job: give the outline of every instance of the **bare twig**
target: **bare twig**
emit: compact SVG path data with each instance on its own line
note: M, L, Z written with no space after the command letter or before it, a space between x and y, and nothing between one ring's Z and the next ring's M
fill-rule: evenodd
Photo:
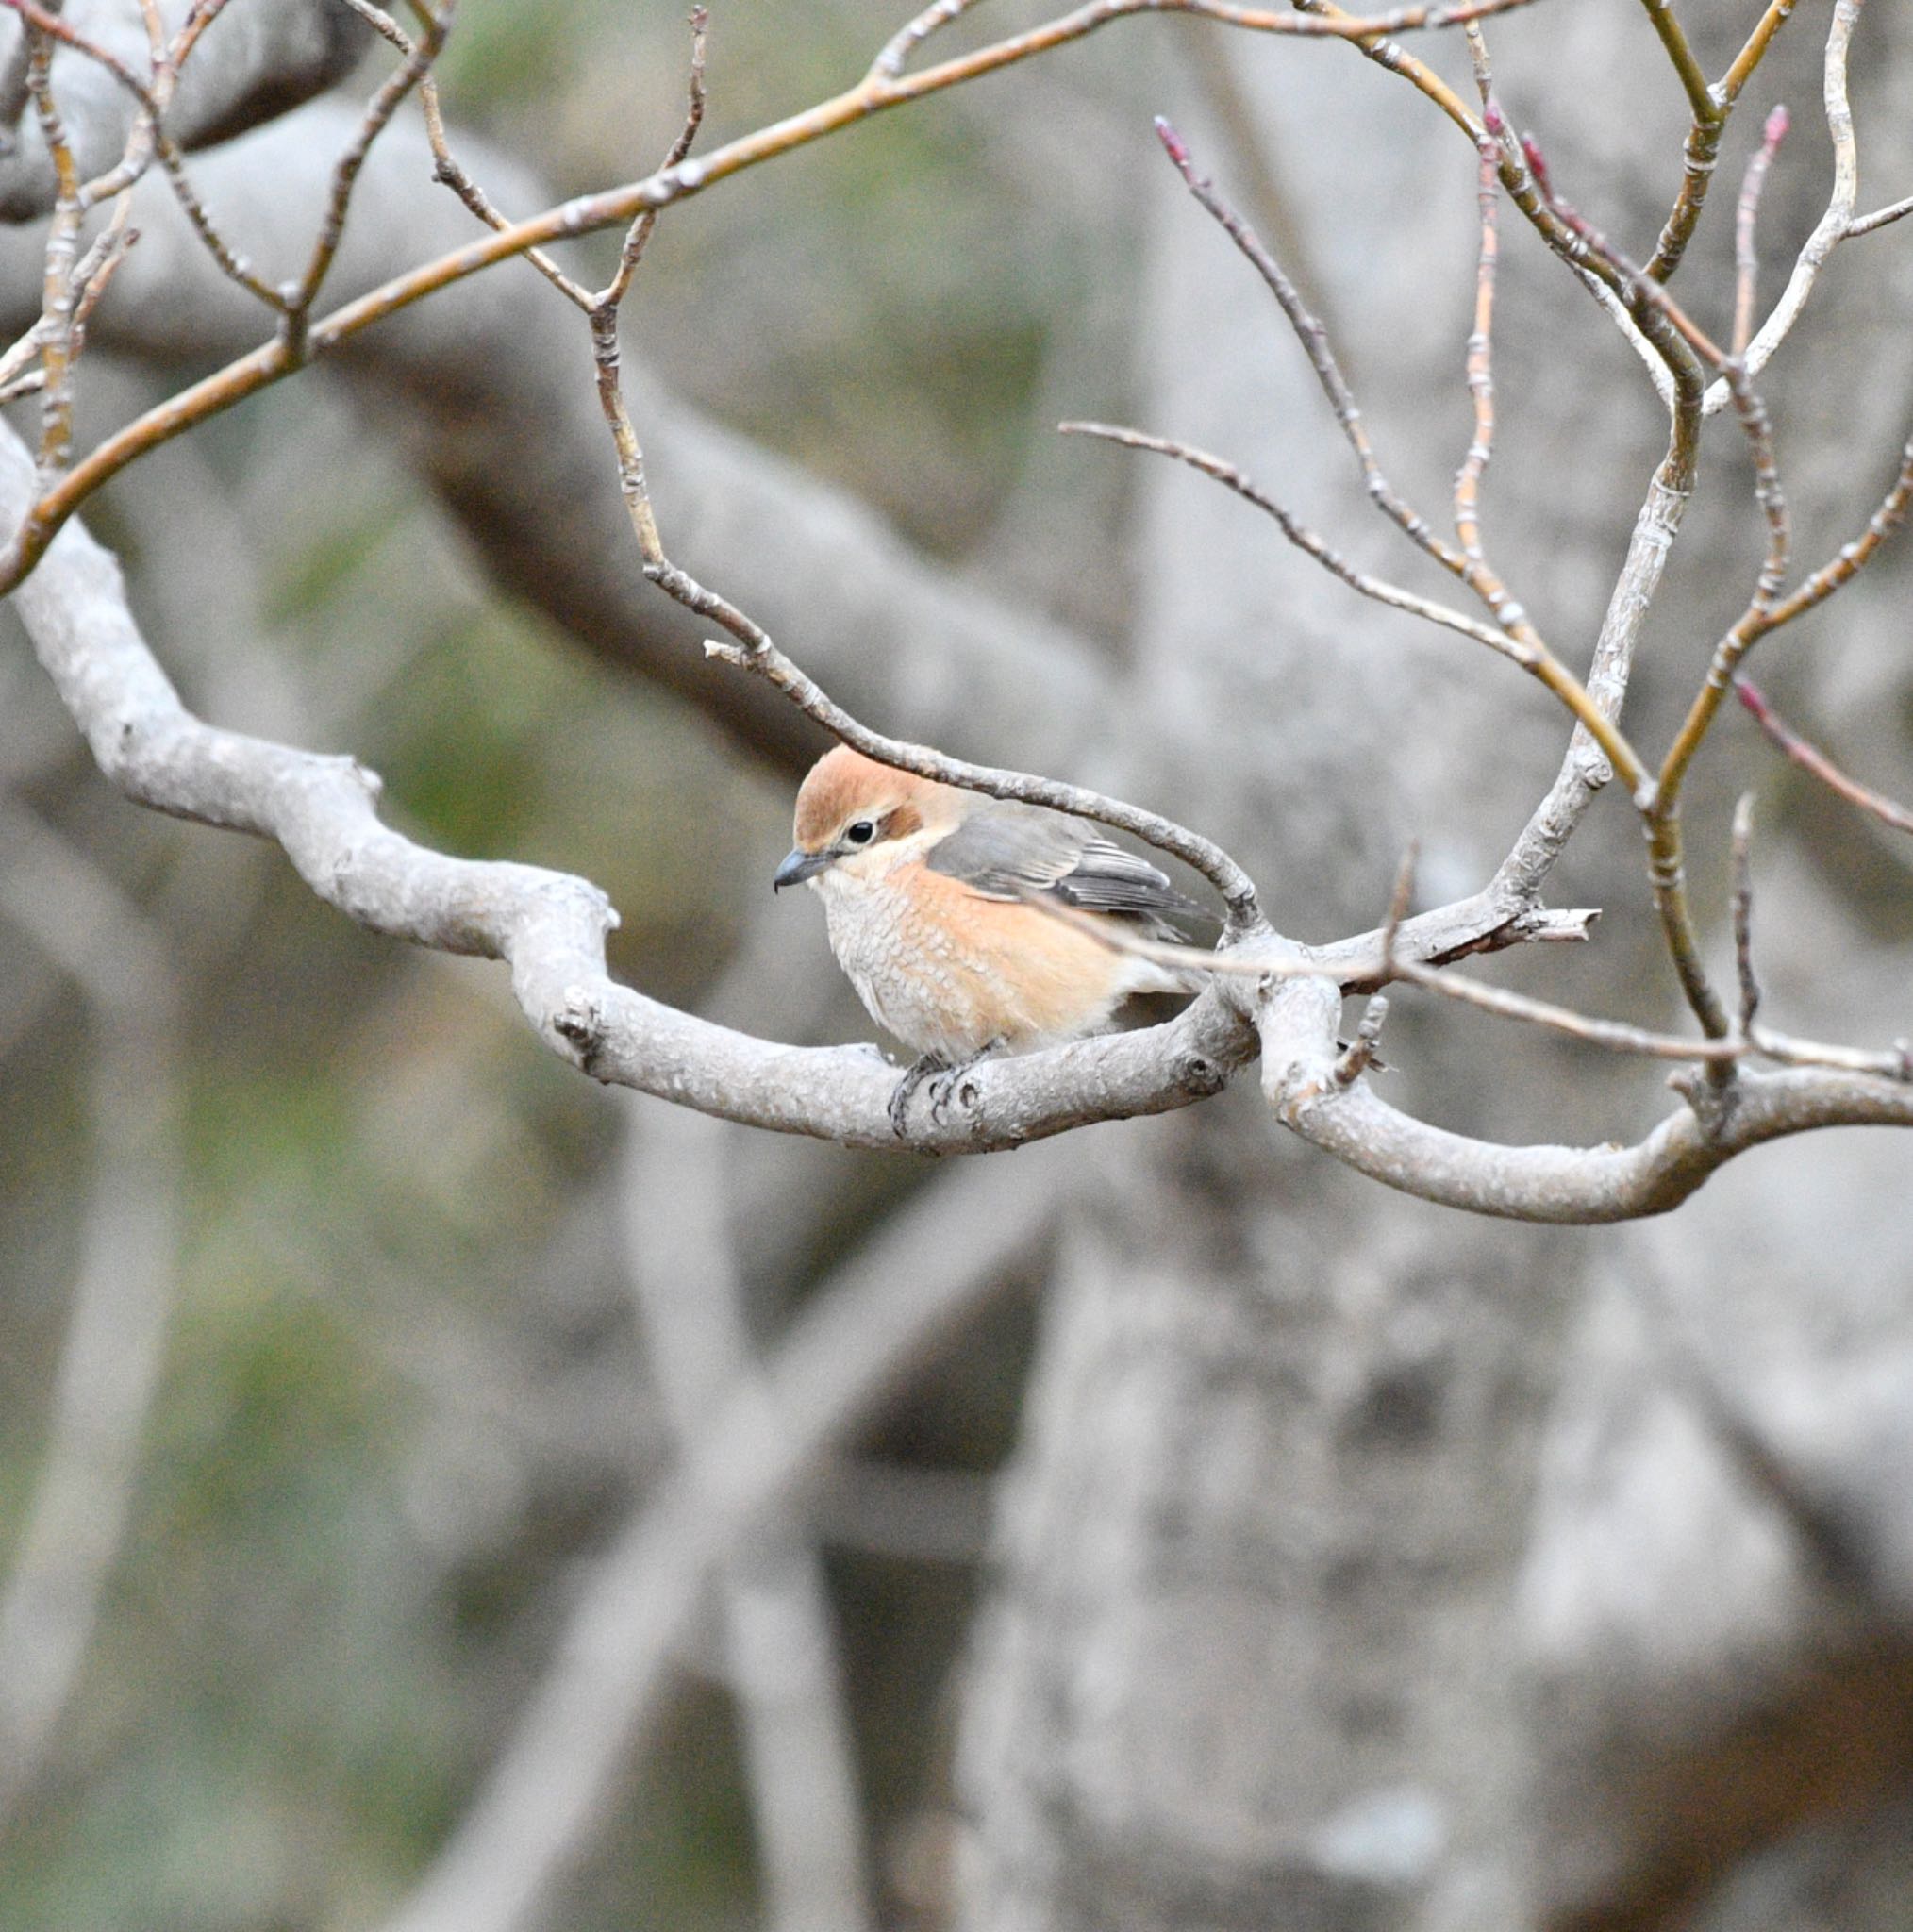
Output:
M1714 121L1723 117L1722 110L1702 71L1669 0L1643 0L1643 5L1679 78L1697 120Z
M1399 937L1406 904L1400 880L1374 952L1352 958L1339 948L1332 957L1294 946L1276 952L1253 944L1218 953L1155 941L1040 896L1031 895L1027 902L1115 952L1180 969L1250 981L1265 986L1299 981L1332 984L1345 993L1354 985L1411 984L1503 1017L1545 1026L1611 1051L1687 1062L1733 1062L1751 1050L1746 1041L1694 1040L1584 1015L1557 1005L1456 976L1402 953ZM1345 1054L1334 1076L1339 1084L1353 1077ZM1406 862L1401 877L1412 876Z
M1648 779L1647 768L1614 721L1547 644L1524 610L1486 559L1448 545L1390 485L1377 463L1353 395L1319 320L1306 309L1286 274L1246 223L1196 167L1186 143L1166 120L1155 123L1165 149L1197 202L1215 219L1268 286L1302 344L1362 471L1370 496L1425 554L1461 579L1481 600L1521 651L1508 654L1551 691L1589 731L1634 793ZM1278 516L1291 541L1303 541L1289 518L1259 493L1254 500ZM1220 459L1209 458L1201 466L1226 481ZM1326 563L1329 554L1322 544L1310 552ZM1353 583L1353 573L1336 571Z
M697 5L690 15L692 42L689 69L687 115L681 129L666 155L660 171L672 170L689 155L702 123L706 106L706 69L707 13L705 6ZM627 232L613 278L597 298L597 307L616 308L624 300L657 222L659 209L650 207L638 214Z
M1844 232L1844 239L1852 239L1869 233L1896 222L1913 211L1913 196L1882 208L1865 216L1853 219Z
M965 14L979 0L935 0L935 4L927 8L898 31L883 48L873 62L870 73L873 76L892 79L901 75L912 52L936 32Z
M434 155L436 178L450 188L480 221L496 232L507 230L511 224L453 154L441 110L435 77L427 74L420 80L419 92L428 141ZM588 312L593 300L589 290L569 275L545 247L527 247L525 258L577 308ZM409 52L411 42L400 32L401 44Z
M1687 92L1687 105L1695 111L1696 120L1718 120L1722 111L1698 60L1668 0L1640 0L1677 74Z
M41 359L43 380L41 408L42 428L37 463L38 486L43 491L70 466L74 407L73 371L75 355L74 334L75 299L71 280L84 211L76 167L50 86L51 42L40 24L23 19L23 31L32 42L27 69L28 85L58 184L54 214L45 245L42 289Z
M1350 1084L1371 1069L1380 1069L1379 1041L1389 1010L1389 1001L1386 995L1378 993L1371 996L1367 1002L1354 1040L1336 1063L1332 1076L1339 1086Z
M1402 926L1407 916L1412 897L1415 873L1419 856L1419 841L1411 840L1399 865L1384 924L1380 931L1379 951L1381 969L1385 974L1391 974L1397 965L1397 952Z
M1737 358L1744 358L1753 329L1758 265L1755 239L1758 208L1768 174L1788 127L1788 113L1783 103L1772 110L1764 126L1762 142L1748 161L1737 208L1736 237L1737 291L1730 352Z
M1797 0L1772 0L1719 85L1707 87L1689 51L1685 61L1675 59L1694 117L1685 144L1683 182L1647 268L1650 277L1664 283L1678 266L1698 223L1731 112L1742 90L1765 56L1772 40L1794 9ZM1660 0L1644 0L1658 27L1673 19Z
M1492 368L1492 316L1498 248L1496 215L1499 194L1499 149L1490 137L1485 135L1481 145L1477 192L1480 230L1473 327L1467 343L1466 366L1467 383L1473 405L1473 436L1456 478L1454 489L1454 521L1463 555L1479 572L1487 569L1480 530L1480 487L1491 458L1495 422ZM1486 85L1485 52L1477 59ZM1479 41L1479 28L1471 27L1470 32Z
M412 42L388 11L367 0L341 0L355 13L399 52L402 58L409 57L413 50Z
M1466 127L1479 125L1432 75L1376 36L1454 26L1528 4L1532 0L1482 0L1456 7L1409 6L1377 17L1353 17L1313 0L1311 11L1290 12L1225 4L1227 0L1086 0L1084 5L1038 26L912 75L869 75L846 92L728 143L699 160L686 159L653 175L549 208L401 275L331 313L279 336L124 426L40 496L0 554L0 595L19 585L62 524L95 490L131 460L291 374L312 357L331 352L363 329L493 264L561 239L628 225L641 213L699 193L719 181L872 116L1005 69L1090 35L1117 21L1147 14L1179 13L1257 33L1352 41L1372 56L1386 45L1392 64L1453 102Z
M1684 889L1680 801L1685 777L1745 656L1758 641L1835 593L1867 564L1904 518L1913 495L1913 440L1906 446L1896 480L1862 535L1787 598L1775 603L1787 555L1787 518L1769 454L1763 458L1765 419L1748 391L1740 365L1733 364L1728 378L1755 449L1757 486L1771 529L1768 551L1756 590L1746 609L1715 649L1705 678L1664 758L1657 784L1645 808L1650 838L1650 866L1666 935L1689 1000L1709 1033L1723 1038L1729 1030L1726 1016L1703 970Z
M1354 590L1381 603L1404 610L1478 641L1527 670L1535 669L1533 650L1508 633L1356 569L1325 541L1270 497L1238 467L1195 447L1129 428L1095 423L1070 422L1058 425L1061 433L1085 435L1171 457L1214 478L1273 518L1289 541Z
M1857 192L1858 156L1848 92L1848 62L1852 37L1864 0L1835 0L1825 50L1822 88L1823 106L1835 157L1834 184L1828 207L1797 258L1785 290L1763 324L1753 335L1742 358L1749 379L1755 378L1793 327L1833 250L1845 236L1853 217ZM1703 407L1709 415L1727 406L1732 395L1723 378L1710 385Z
M1913 832L1913 811L1892 799L1859 783L1841 771L1827 755L1796 732L1777 714L1759 689L1744 676L1737 675L1731 679L1735 693L1770 741L1791 760L1853 805L1895 830Z
M1739 994L1738 1026L1742 1038L1750 1036L1761 996L1754 963L1752 945L1752 907L1751 845L1755 799L1750 791L1738 800L1732 825L1732 883L1731 905Z
M331 193L304 274L283 291L283 315L280 340L293 363L303 361L308 352L309 314L337 255L355 187L370 149L406 99L429 72L444 45L458 0L441 0L428 14L417 42L367 105L358 131L336 163Z
M31 97L28 71L33 50L32 38L25 29L23 14L23 31L9 51L4 67L0 67L0 153L12 153L17 142L17 129ZM63 9L64 0L44 0L42 10L49 15L58 15Z
M1908 440L1896 478L1862 534L1785 599L1774 602L1786 559L1785 503L1779 500L1777 478L1764 475L1758 481L1770 525L1770 542L1759 583L1745 611L1716 647L1706 677L1663 762L1654 812L1670 821L1676 811L1683 780L1741 662L1755 643L1832 596L1867 565L1904 520L1913 497L1913 440ZM1759 456L1764 417L1749 410L1738 369L1730 372Z
M1397 491L1381 470L1354 397L1329 342L1324 325L1309 311L1287 274L1240 214L1224 198L1210 178L1199 172L1183 139L1164 117L1156 118L1157 137L1195 199L1219 225L1269 288L1301 344L1360 468L1371 499L1429 557L1457 576L1465 575L1465 558L1439 537L1428 523Z

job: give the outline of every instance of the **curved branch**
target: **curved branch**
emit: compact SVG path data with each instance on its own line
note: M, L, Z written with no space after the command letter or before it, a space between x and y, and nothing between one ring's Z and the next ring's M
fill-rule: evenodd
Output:
M1364 1082L1344 1085L1336 1080L1338 994L1317 982L1292 981L1266 1002L1262 1017L1265 1097L1286 1127L1361 1174L1417 1198L1492 1217L1548 1224L1594 1224L1644 1218L1674 1209L1731 1158L1765 1141L1822 1127L1857 1124L1913 1125L1913 1084L1872 1075L1826 1070L1741 1071L1730 1091L1696 1088L1696 1103L1683 1106L1633 1146L1507 1145L1477 1140L1421 1122L1382 1101Z
M39 655L108 778L137 801L172 814L274 839L314 891L368 929L446 951L506 960L519 1003L546 1043L591 1074L743 1123L875 1147L897 1144L887 1111L895 1072L873 1048L800 1049L754 1039L677 1010L613 982L606 973L604 939L617 918L600 891L581 878L518 864L457 859L427 850L382 825L374 808L379 781L350 758L317 755L207 725L185 708L133 625L115 561L75 523L15 597ZM943 1119L914 1130L908 1143L923 1151L973 1152L1014 1146L1088 1123L1174 1108L1216 1093L1255 1053L1254 1033L1240 1013L1212 993L1169 1024L981 1067L966 1077ZM10 430L0 438L0 519L16 512L32 491L32 460Z
M1756 376L1788 337L1835 247L1849 235L1858 193L1858 157L1848 88L1848 64L1851 41L1865 0L1836 0L1826 43L1822 82L1823 108L1834 151L1834 184L1827 208L1798 256L1788 283L1771 313L1749 342L1741 364L1749 380ZM1732 401L1732 391L1724 376L1712 381L1704 399L1705 413L1715 414Z

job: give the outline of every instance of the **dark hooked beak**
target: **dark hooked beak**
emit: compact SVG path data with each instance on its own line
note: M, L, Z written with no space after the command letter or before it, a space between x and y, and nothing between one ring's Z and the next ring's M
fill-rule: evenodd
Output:
M832 861L832 855L826 852L808 853L797 848L790 852L776 869L773 880L774 891L807 881L826 869Z

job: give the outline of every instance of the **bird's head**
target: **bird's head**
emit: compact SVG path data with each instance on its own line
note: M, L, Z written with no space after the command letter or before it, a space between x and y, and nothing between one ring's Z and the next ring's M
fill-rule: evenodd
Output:
M796 801L793 847L774 874L774 889L812 881L834 870L850 878L875 878L925 849L960 823L971 794L881 764L841 744L823 757L805 778Z

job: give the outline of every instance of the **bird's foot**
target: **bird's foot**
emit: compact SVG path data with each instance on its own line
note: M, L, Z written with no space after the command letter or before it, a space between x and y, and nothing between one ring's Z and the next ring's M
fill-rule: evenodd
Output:
M907 1069L898 1082L888 1104L888 1112L895 1136L901 1140L907 1133L907 1112L909 1100L919 1087L933 1076L945 1074L951 1067L943 1056L931 1053L923 1055Z
M932 1123L942 1124L952 1102L956 1098L963 1077L979 1063L998 1053L1006 1042L994 1039L978 1051L955 1061L937 1054L924 1054L907 1070L890 1098L888 1110L894 1131L900 1139L906 1135L906 1117L908 1101L919 1086L928 1083Z
M953 1064L931 1079L929 1086L932 1122L941 1123L950 1105L957 1097L962 1080L975 1066L998 1053L1005 1042L997 1039L986 1044L982 1049Z

